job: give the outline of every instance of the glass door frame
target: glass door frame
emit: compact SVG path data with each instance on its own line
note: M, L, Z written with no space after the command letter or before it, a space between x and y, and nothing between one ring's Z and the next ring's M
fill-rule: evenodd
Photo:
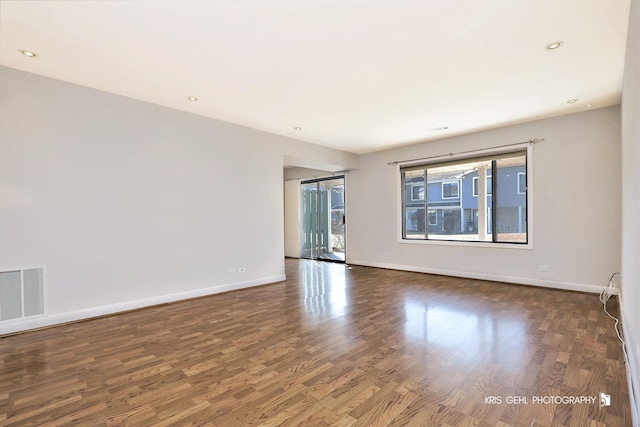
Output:
M300 181L301 202L300 241L300 258L309 259L341 263L346 263L346 175L336 175L331 177L308 179ZM343 204L341 209L332 209L331 196L331 186L327 187L326 200L323 200L321 183L328 181L335 181L342 180ZM307 199L303 193L305 185L315 185L315 201L307 202L309 210L315 207L315 218L311 217L311 224L306 223L310 212L306 210L305 202ZM341 225L342 231L342 251L334 251L333 237L341 234L333 232L332 227ZM337 222L333 221L332 211L342 211ZM309 237L305 234L309 232Z

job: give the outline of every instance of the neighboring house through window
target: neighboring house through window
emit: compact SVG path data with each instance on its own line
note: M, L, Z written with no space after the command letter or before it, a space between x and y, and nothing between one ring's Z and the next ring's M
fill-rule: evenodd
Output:
M497 243L528 243L527 168L527 150L488 155L452 161L430 163L419 165L401 166L402 193L402 240L438 240ZM479 177L486 179L484 189L479 188Z

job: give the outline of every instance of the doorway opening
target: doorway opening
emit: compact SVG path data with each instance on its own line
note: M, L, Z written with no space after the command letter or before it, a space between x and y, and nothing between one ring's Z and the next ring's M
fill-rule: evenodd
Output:
M345 233L346 229L345 194L345 180L344 175L326 178L301 181L300 189L301 219L300 253L302 258L344 263L346 259L346 244Z

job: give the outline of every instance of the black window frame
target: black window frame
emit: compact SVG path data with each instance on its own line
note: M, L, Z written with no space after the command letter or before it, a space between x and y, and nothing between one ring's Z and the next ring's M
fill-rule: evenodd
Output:
M435 162L406 166L400 166L401 184L401 211L402 219L401 240L407 242L418 242L422 241L433 242L454 242L463 244L514 245L526 245L530 244L529 227L530 200L529 189L525 183L525 193L520 192L522 176L526 180L529 174L529 150L525 148L515 151L500 152L495 154L467 157L452 161ZM480 240L446 239L440 233L439 238L429 238L429 226L437 226L437 210L436 214L436 223L429 223L430 216L428 212L435 211L434 207L429 206L429 189L428 170L445 166L470 163L482 162L489 161L492 166L488 169L492 172L485 177L490 181L491 188L487 195L492 197L491 207L487 206L490 217L491 230L486 234L491 236L491 241ZM524 172L517 172L517 179L515 185L516 195L525 195L523 222L518 218L518 228L524 222L524 231L514 231L514 233L524 234L524 241L513 240L500 240L499 235L509 234L509 232L498 232L498 224L505 220L503 215L499 220L498 185L499 179L492 179L498 176L498 162L511 157L520 157L524 157ZM407 187L404 173L408 171L423 171L424 199L419 201L424 201L424 223L428 225L424 229L424 238L407 237L406 220L406 195ZM460 199L460 209L463 216L464 214L463 204L462 198L465 191L462 178L441 180L441 188L440 201ZM457 188L457 195L445 197L444 184L454 184ZM477 199L473 181L478 181L476 176L471 184L471 195ZM459 234L464 234L462 227ZM514 184L510 184L512 192ZM506 227L513 226L507 223ZM436 183L436 179L430 183ZM518 206L519 210L523 206ZM501 189L504 189L501 183Z

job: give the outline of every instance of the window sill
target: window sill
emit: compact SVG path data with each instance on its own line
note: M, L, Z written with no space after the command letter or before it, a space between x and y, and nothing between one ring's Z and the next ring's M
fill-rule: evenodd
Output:
M422 245L449 246L474 247L478 247L500 249L512 249L529 250L533 249L533 243L529 242L525 244L511 243L478 242L472 241L462 241L440 240L412 240L399 238L397 242L401 244Z

